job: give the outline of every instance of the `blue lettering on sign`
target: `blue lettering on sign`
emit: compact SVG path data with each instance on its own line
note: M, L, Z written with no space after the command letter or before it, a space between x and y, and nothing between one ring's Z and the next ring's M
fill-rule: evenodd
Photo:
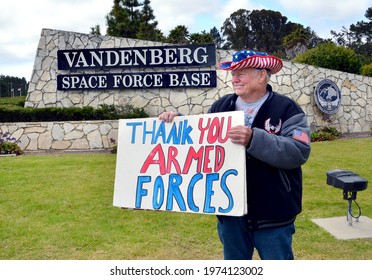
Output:
M224 192L228 198L229 204L229 206L225 209L219 207L219 212L222 213L226 213L230 212L233 208L234 204L234 201L231 193L227 185L226 184L226 180L228 176L232 174L236 176L238 175L238 174L237 170L231 169L229 170L228 170L222 175L221 182L221 188Z
M173 208L173 196L176 201L181 211L186 211L186 206L180 190L179 187L180 186L182 182L182 178L180 175L176 174L170 174L169 177L169 182L168 193L166 210L172 210Z
M217 173L206 174L206 189L204 207L203 212L206 213L215 213L215 207L213 207L209 204L211 204L211 197L212 197L214 193L213 188L213 182L218 180L219 178L219 174Z
M203 175L200 173L196 173L192 178L189 185L187 195L187 200L189 208L194 212L198 212L199 211L199 207L196 206L194 200L193 194L195 185L197 182L203 178Z
M143 121L141 122L127 122L125 126L131 127L131 144L136 143L137 137L142 137L142 144L146 144L148 138L152 139L150 140L151 144L155 144L160 142L164 144L179 144L183 145L188 144L194 144L191 135L190 135L193 129L188 123L188 120L184 120L178 123L174 122L170 130L166 131L166 123L154 120L147 128L148 122Z
M151 176L139 176L137 181L136 196L135 207L137 208L141 208L141 205L142 197L147 195L148 193L148 191L147 190L142 188L143 184L151 181Z
M159 210L161 207L163 203L164 199L164 184L162 179L161 176L158 176L155 180L153 198L153 208L157 210Z
M140 126L144 123L142 122L134 122L130 123L126 123L127 126L131 126L132 127L132 131L131 144L135 143L135 139L136 131L137 126Z
M143 132L142 139L142 144L145 144L146 142L146 136L149 135L150 135L152 139L151 143L155 142L154 141L156 130L156 121L153 121L152 124L152 129L148 130L147 129L147 122L144 122ZM161 125L160 126L161 128Z
M205 181L203 182L204 175L202 173L198 173L193 176L188 184L186 194L186 199L184 198L180 188L183 181L182 175L173 173L168 175L168 185L164 186L164 177L160 175L156 177L153 183L152 204L153 209L159 210L166 201L165 209L171 212L174 208L174 201L182 212L188 209L194 212L199 212L200 207L196 204L194 199L195 197L194 189L197 184L201 187L200 183L204 184L205 194L203 209L203 213L207 213L211 214L216 213L216 207L213 206L213 197L219 180L219 186L225 195L228 201L228 205L226 208L218 207L218 213L228 213L233 209L234 203L234 198L227 184L227 178L231 175L237 176L238 172L234 169L231 169L224 172L220 179L220 174L216 173L210 173L205 175ZM139 176L137 179L137 183L135 203L135 208L142 208L142 202L144 197L148 196L148 187L144 186L148 183L152 182L151 176ZM188 202L186 207L185 199Z

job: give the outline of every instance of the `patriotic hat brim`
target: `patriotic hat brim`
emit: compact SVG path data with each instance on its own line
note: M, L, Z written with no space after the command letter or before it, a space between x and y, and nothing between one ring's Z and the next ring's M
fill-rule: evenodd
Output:
M263 52L257 52L249 50L245 50L239 51L232 55L233 61L223 62L218 65L219 69L224 70L236 70L245 68L268 69L272 75L280 71L283 66L282 60L274 56L269 55Z

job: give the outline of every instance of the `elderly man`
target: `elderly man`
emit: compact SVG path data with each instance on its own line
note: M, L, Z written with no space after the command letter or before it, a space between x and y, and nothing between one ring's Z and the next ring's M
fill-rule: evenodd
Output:
M226 216L218 216L218 234L224 248L224 259L252 259L255 248L261 259L289 260L294 259L292 247L292 236L295 231L294 223L297 215L302 211L302 176L301 165L306 162L310 154L309 128L306 117L302 109L291 99L274 92L269 84L270 75L279 72L284 64L279 58L260 52L243 50L234 53L232 61L220 63L219 68L226 71L231 71L234 93L223 96L212 105L209 111L211 113L241 110L245 112L245 125L232 127L228 134L229 139L234 143L246 147L246 169L248 214L240 217ZM178 112L164 112L158 117L167 122L171 122Z

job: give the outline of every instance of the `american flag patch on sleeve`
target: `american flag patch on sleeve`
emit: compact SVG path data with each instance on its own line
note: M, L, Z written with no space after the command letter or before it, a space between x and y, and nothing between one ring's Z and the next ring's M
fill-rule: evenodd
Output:
M295 129L293 133L293 139L300 141L304 143L308 144L310 143L308 135L305 132Z

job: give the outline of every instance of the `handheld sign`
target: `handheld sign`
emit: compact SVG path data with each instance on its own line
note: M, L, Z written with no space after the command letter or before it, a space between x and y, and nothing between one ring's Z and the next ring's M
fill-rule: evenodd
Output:
M119 120L118 146L113 205L118 207L127 208L171 211L220 215L241 216L247 213L246 194L245 165L245 147L231 143L227 136L228 131L232 126L244 125L244 116L242 111L190 116L177 116L172 123L166 123L156 118Z

